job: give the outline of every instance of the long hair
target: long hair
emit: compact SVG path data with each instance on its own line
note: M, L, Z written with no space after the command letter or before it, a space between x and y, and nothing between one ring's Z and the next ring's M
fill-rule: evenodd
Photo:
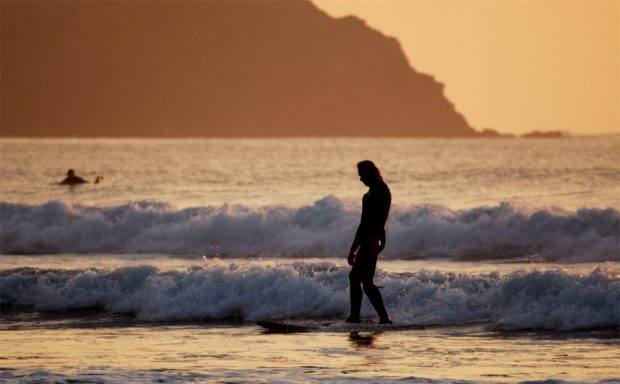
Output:
M364 172L365 174L369 175L377 180L383 181L383 178L380 171L376 165L370 160L363 160L363 161L358 162L357 167L360 172Z

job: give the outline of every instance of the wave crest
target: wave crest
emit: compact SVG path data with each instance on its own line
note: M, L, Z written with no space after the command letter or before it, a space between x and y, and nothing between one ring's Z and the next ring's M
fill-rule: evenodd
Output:
M359 220L359 208L348 207L336 197L328 196L311 205L295 208L276 206L252 208L239 205L228 205L191 208L178 210L168 203L143 201L112 207L93 207L54 201L39 205L0 203L0 248L3 254L115 253L202 254L223 257L245 257L249 256L286 257L298 256L319 257L340 256L349 246ZM436 205L421 205L393 208L389 221L388 242L383 255L387 258L417 258L448 257L464 260L509 259L534 259L575 262L619 261L620 257L620 212L615 209L583 208L575 212L558 209L525 209L506 203L491 207L482 207L459 211Z

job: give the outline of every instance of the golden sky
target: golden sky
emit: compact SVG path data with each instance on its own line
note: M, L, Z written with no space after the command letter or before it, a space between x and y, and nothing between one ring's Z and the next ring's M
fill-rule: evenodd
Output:
M404 0L313 0L318 7L335 17L354 15L363 19L372 27L399 40L411 64L416 70L430 74L446 85L445 94L476 129L492 128L504 133L518 134L538 130L559 130L577 134L620 133L620 40L619 35L620 1L564 1L558 0L536 1Z

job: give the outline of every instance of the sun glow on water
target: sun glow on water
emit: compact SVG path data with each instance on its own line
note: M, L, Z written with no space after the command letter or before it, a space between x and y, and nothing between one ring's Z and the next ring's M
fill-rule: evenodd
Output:
M278 380L330 381L341 382L356 380L382 381L407 378L414 383L416 377L428 380L450 380L508 382L531 380L542 377L574 381L595 381L605 377L618 377L619 372L615 363L620 356L617 341L565 336L542 336L525 334L501 337L490 337L473 328L377 333L329 333L282 335L263 334L256 326L235 327L219 326L168 325L126 327L119 323L119 327L97 328L71 328L22 330L2 333L4 365L10 367L13 375L34 370L47 372L48 378L57 373L69 377L89 375L93 380L102 374L110 380L148 381L173 377L189 380Z

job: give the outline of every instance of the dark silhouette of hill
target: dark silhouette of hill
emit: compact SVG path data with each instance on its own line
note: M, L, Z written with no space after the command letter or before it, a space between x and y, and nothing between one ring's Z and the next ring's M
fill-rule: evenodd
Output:
M1 1L2 83L1 136L173 137L198 136L256 137L261 136L474 136L479 135L444 96L443 85L428 75L417 72L409 64L397 40L370 28L362 20L352 17L334 19L308 2L241 1L161 2L65 2Z

